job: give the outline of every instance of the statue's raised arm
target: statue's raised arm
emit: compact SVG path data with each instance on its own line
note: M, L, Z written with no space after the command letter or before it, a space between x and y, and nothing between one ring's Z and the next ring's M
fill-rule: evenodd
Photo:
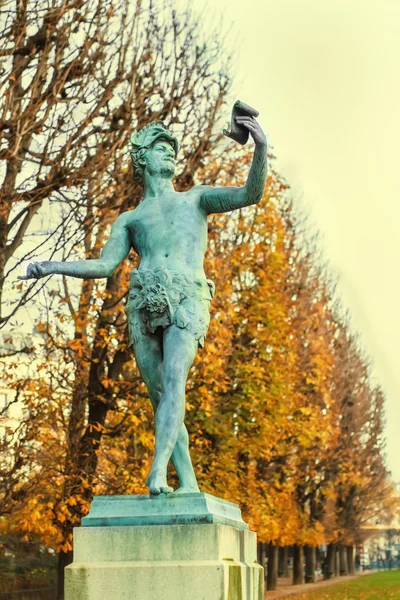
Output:
M245 186L241 187L219 187L201 186L200 207L208 214L225 212L241 208L258 203L261 199L265 188L267 176L267 139L260 125L254 116L237 116L235 120L237 124L247 129L255 142L255 150L249 175Z
M120 263L125 259L129 252L131 247L129 233L127 227L127 213L124 213L116 220L111 229L110 236L104 247L99 259L93 259L77 261L46 261L29 264L27 270L26 276L21 276L18 278L24 280L41 278L53 274L61 274L84 279L89 278L105 278L111 276Z

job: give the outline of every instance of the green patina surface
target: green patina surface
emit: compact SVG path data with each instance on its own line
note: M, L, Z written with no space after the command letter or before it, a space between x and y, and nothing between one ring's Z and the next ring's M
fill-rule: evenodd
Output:
M131 496L100 496L94 498L89 514L82 519L82 527L160 525L195 524L220 524L232 526L244 530L248 529L248 525L243 521L239 506L206 493L191 493L189 494L149 496L145 495Z

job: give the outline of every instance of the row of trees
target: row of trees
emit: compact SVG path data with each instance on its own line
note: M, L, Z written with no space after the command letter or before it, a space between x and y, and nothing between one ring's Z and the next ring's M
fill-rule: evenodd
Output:
M3 528L42 540L59 553L59 598L62 594L64 566L71 561L73 528L87 512L93 494L146 493L144 481L150 466L153 444L152 416L147 394L127 346L127 328L124 308L131 269L138 264L134 254L106 281L54 279L16 285L15 274L21 263L35 257L73 259L97 257L118 214L138 205L142 194L133 180L126 146L131 131L152 120L163 119L182 140L176 188L183 190L198 182L219 185L244 183L251 154L220 143L222 109L229 115L230 67L216 33L204 37L189 12L178 14L168 2L112 0L17 0L0 7L3 22L0 121L1 146L0 237L1 320L9 346L29 307L34 337L20 349L29 352L29 366L22 367L21 354L4 359L1 377L14 391L22 409L17 428L8 428L0 443L0 504ZM306 243L284 182L272 168L262 204L230 215L216 215L210 222L206 272L217 284L206 350L197 356L187 387L187 418L193 458L201 489L240 503L245 517L274 557L278 547L295 546L298 566L304 546L312 564L315 547L324 542L348 547L359 541L362 524L377 507L389 506L392 497L384 462L383 393L371 383L368 362L335 299L334 291L311 243Z

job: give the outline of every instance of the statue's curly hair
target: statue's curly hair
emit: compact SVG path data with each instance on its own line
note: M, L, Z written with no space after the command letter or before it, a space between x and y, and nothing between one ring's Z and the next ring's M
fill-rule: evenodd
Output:
M132 160L133 168L133 176L135 181L142 187L144 186L144 160L145 154L149 148L133 149L131 146L130 152Z

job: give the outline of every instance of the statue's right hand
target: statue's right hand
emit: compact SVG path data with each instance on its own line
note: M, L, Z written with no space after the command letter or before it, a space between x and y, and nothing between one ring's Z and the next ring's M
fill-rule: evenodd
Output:
M24 276L19 276L18 279L23 280L34 279L38 279L50 274L46 268L49 262L50 261L44 261L42 262L32 263L28 265L26 275Z

